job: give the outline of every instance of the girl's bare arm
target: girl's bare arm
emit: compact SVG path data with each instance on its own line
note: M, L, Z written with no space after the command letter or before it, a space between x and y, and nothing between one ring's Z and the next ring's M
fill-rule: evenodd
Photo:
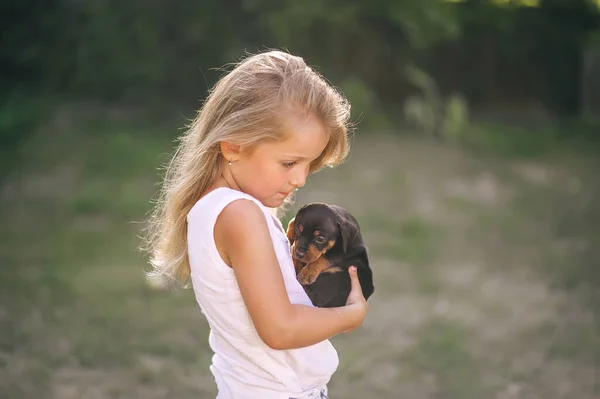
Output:
M361 324L365 316L367 305L364 298L355 272L351 272L353 291L346 306L335 308L318 308L290 303L279 264L274 251L266 220L262 211L256 204L247 200L239 200L231 203L220 213L215 226L215 241L225 260L233 269L243 298L252 320L261 339L272 349L290 349L310 346L342 332L352 330Z

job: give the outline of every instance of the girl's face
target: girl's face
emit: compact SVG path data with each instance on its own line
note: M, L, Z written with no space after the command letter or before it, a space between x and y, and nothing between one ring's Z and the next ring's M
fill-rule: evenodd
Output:
M229 166L232 177L239 189L261 201L267 207L274 208L282 204L285 198L297 188L304 186L312 162L319 157L328 143L329 137L327 132L319 119L315 115L305 116L291 114L284 122L284 135L287 139L260 144L250 153L241 152L240 158Z

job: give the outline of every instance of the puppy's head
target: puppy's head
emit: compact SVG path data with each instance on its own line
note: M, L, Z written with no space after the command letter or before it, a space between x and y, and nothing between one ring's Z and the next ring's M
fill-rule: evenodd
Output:
M288 224L287 235L292 245L292 256L298 260L305 263L312 263L334 246L340 234L340 225L338 216L334 210L326 204L320 203L312 203L302 207L298 212L295 218Z

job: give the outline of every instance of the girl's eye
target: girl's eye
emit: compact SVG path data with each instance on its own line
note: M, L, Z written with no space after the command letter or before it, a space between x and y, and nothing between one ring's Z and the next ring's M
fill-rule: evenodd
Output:
M291 162L285 162L282 164L285 168L289 168L293 167L296 163L295 161Z
M316 242L320 244L324 243L326 241L324 237L323 236L319 236L316 238Z

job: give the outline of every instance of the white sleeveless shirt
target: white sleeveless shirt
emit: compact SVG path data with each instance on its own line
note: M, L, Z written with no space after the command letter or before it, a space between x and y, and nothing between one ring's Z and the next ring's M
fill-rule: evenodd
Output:
M338 354L329 340L307 347L288 350L274 350L267 346L258 335L246 308L232 269L222 260L214 241L214 228L217 217L226 206L236 200L243 199L250 200L257 204L264 213L290 301L295 304L313 305L297 280L290 252L290 245L279 220L272 215L267 207L251 196L228 188L217 188L207 194L197 202L187 215L188 227L188 251L191 270L191 279L196 299L210 326L209 344L214 353L210 369L214 376L219 392L217 398L222 399L287 399L291 397L302 397L312 390L327 384L339 365Z

